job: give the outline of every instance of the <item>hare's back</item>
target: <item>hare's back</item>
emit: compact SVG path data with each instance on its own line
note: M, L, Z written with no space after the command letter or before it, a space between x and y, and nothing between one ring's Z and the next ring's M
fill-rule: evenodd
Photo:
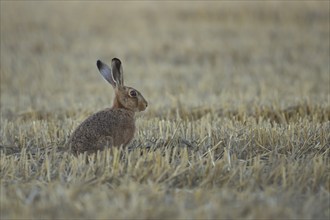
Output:
M134 118L132 114L128 111L124 109L105 109L95 113L85 120L81 125L82 129L90 133L93 137L93 133L95 133L95 136L107 136L116 133L116 131L134 126Z

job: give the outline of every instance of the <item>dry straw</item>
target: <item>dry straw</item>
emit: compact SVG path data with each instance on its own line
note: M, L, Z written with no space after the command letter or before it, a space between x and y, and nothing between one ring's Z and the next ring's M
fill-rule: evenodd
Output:
M329 33L329 1L283 2L222 2L128 2L17 2L1 1L1 54L0 169L0 219L110 219L218 219L222 218L231 219L329 219L330 176ZM139 88L149 103L147 112L137 115L137 130L133 141L125 148L112 148L93 155L80 154L77 158L68 152L65 146L69 136L81 121L93 113L109 106L113 97L112 89L101 79L94 64L97 59L108 61L113 57L120 57L125 65L125 74L130 75L127 84Z

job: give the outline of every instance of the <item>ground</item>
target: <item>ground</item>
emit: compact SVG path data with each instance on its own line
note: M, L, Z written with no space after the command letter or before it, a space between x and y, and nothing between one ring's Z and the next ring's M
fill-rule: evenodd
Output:
M123 2L1 1L1 122L0 135L1 219L67 219L71 218L102 219L112 218L121 219L171 218L192 219L238 218L259 219L328 219L330 215L330 148L329 1L287 1L151 2ZM83 154L77 158L69 153L65 145L74 128L92 113L110 106L114 95L113 89L99 74L95 63L99 58L108 64L114 56L123 61L125 84L139 90L148 101L149 105L146 111L137 114L137 131L133 140L126 149L114 148L85 158Z

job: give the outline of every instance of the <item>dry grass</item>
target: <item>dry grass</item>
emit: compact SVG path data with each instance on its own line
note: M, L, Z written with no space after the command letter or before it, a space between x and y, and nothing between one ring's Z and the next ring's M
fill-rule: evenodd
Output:
M90 219L120 218L124 219L169 218L202 219L210 218L289 219L325 219L330 217L330 149L329 2L306 1L282 2L183 2L179 3L133 2L13 2L1 1L1 124L0 135L1 219L85 218ZM78 159L66 152L64 145L73 129L89 114L110 105L113 94L111 88L99 77L95 64L99 58L107 62L115 55L123 60L126 83L141 91L150 104L146 112L137 116L138 132L128 149L113 149L88 157L88 164L83 154Z

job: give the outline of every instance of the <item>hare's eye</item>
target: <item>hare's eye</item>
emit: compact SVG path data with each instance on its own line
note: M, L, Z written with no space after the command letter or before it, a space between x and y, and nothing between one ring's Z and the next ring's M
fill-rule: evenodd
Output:
M130 96L132 97L136 97L137 95L136 91L135 90L131 90L129 93Z

